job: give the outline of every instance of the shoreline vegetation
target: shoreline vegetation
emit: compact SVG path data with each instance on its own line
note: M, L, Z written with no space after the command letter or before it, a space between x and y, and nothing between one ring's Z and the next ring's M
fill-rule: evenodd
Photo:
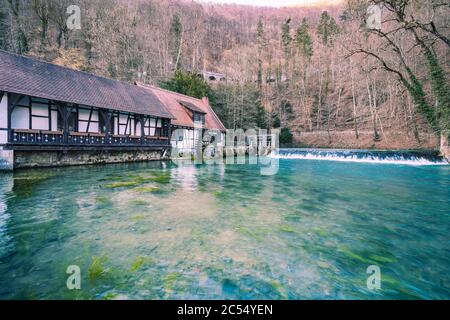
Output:
M309 148L328 148L351 149L390 150L430 150L435 151L440 149L439 140L434 134L421 134L419 143L413 136L399 136L402 132L385 132L386 138L380 141L373 141L373 133L369 131L359 131L359 139L356 139L353 131L347 130L345 131L338 131L328 132L324 131L318 132L300 132L294 134L294 142L290 146Z

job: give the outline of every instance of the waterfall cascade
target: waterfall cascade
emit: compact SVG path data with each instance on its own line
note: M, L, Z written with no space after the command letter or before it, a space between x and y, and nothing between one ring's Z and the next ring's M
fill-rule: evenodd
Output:
M322 160L332 161L353 162L381 163L392 164L417 165L448 165L448 162L436 152L400 150L399 151L377 150L354 150L332 149L279 149L273 151L269 156L273 158L286 159Z

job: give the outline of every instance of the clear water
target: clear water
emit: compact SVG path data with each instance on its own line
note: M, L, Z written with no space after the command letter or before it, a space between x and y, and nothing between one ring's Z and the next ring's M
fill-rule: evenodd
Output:
M281 160L278 175L261 177L258 165L187 165L159 162L19 171L12 174L0 173L0 299L320 299L450 299L450 166L413 166L323 161ZM66 286L68 265L78 265L81 269L81 290L69 291ZM373 291L366 287L368 265L378 265L381 270L381 289Z

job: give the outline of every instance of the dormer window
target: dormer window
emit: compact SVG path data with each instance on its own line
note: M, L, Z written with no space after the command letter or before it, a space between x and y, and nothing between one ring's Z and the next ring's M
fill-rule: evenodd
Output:
M188 113L192 115L192 119L194 123L194 124L198 124L205 125L205 117L206 113L198 106L190 102L184 101L178 101L181 105L187 109Z
M205 125L205 115L203 114L194 112L193 115L193 119L194 123L202 123L200 124Z

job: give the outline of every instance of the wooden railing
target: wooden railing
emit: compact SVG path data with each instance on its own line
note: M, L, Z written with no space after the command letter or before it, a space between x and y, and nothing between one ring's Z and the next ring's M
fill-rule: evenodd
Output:
M93 146L166 146L170 144L168 137L155 137L145 136L145 137L126 135L109 135L98 133L92 133L70 132L65 135L62 131L27 130L16 129L11 130L11 144L28 145L73 145L80 146L84 145Z
M107 140L106 139L106 135L102 134L71 132L70 131L67 137L67 143L71 145L102 145L106 144Z
M20 130L12 130L11 138L13 144L37 144L35 145L42 144L63 144L64 140L64 136L63 132L57 131L30 130Z

